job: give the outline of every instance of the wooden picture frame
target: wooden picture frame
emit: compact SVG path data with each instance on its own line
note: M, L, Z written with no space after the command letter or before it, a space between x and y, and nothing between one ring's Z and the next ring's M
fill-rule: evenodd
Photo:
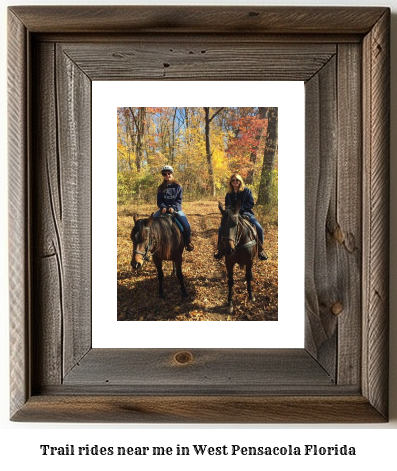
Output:
M381 7L159 7L102 6L20 7L8 9L9 59L9 112L11 415L12 421L66 422L233 423L374 423L388 420L389 115L389 9ZM306 198L305 349L190 349L186 344L174 349L91 349L90 226L91 80L161 80L304 80L306 89Z

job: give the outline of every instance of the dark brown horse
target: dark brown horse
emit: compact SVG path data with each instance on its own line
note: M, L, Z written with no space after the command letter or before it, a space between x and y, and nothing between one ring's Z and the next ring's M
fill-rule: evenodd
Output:
M131 238L133 245L133 251L131 265L134 269L138 269L142 267L143 263L151 257L156 267L159 284L159 297L164 299L163 284L164 275L162 268L162 260L174 261L174 270L180 283L183 298L188 296L184 283L184 278L182 272L182 256L184 249L184 242L183 235L171 217L164 217L154 218L152 214L148 219L139 219L135 213L134 218L134 226L131 233Z
M219 202L219 209L222 215L221 224L221 248L225 255L225 262L227 270L229 291L228 292L228 313L233 313L232 290L234 284L233 273L234 265L239 264L241 268L246 266L246 278L248 295L250 300L254 301L251 288L253 260L258 250L258 244L256 231L247 220L246 220L239 214L240 204L233 208L229 206L224 209L223 205Z

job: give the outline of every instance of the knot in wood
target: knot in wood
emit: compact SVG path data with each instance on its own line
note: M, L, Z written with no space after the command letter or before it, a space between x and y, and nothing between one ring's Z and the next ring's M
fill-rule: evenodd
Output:
M344 241L344 237L345 238L341 227L338 225L335 230L333 236L335 240L337 240L341 245Z
M336 316L338 316L342 313L344 308L342 303L340 302L335 302L331 308L332 313Z
M184 352L177 352L179 353L175 354L174 359L177 363L182 364L187 364L192 362L194 357L193 356L190 352L186 351L182 351Z

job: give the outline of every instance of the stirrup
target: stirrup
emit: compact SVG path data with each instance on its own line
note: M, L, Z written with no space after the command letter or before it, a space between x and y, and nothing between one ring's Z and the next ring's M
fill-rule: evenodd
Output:
M268 259L268 257L265 251L263 249L262 251L258 253L258 257L259 259L264 261Z
M194 250L194 246L191 242L190 240L189 242L187 242L186 246L186 250L188 251L192 251Z

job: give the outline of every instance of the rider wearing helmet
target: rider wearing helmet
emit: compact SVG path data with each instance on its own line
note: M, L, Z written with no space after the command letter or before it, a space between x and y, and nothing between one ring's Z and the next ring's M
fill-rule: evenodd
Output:
M191 252L194 248L194 247L191 241L191 230L190 225L186 216L182 209L182 198L183 190L181 185L174 179L174 171L172 167L167 165L160 170L163 177L163 182L158 186L157 201L157 205L159 209L154 215L155 218L165 213L170 213L174 215L183 228L186 250Z

